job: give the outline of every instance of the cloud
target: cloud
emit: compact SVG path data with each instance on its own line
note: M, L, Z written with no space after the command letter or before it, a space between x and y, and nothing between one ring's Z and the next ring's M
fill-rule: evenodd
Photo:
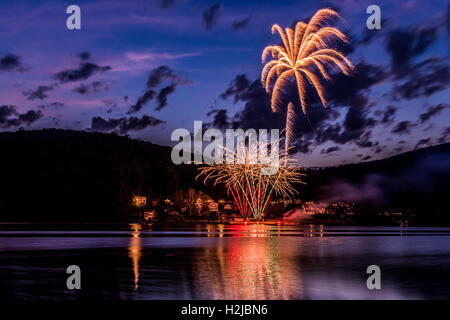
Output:
M159 111L166 106L167 106L167 96L175 91L176 87L176 84L174 83L161 89L157 97L158 102L158 106L154 108L156 109L155 110Z
M391 94L395 100L401 98L409 100L423 96L429 96L439 91L446 89L450 84L450 68L444 61L442 58L430 57L413 66L409 66L407 71L403 71L403 75L406 79L406 81L399 85L395 84Z
M224 129L229 128L230 125L228 117L228 111L225 109L215 109L207 113L207 116L215 115L213 120L209 125L213 127L214 128L220 129Z
M369 115L369 109L372 105L368 98L368 94L371 87L383 81L388 76L381 67L369 64L365 61L361 61L356 65L352 76L347 76L340 73L335 75L331 84L326 84L328 95L328 102L333 110L344 107L347 111L342 122L329 123L329 120L335 118L331 115L314 124L315 131L315 135L310 137L320 144L330 141L340 144L344 144L354 142L360 147L372 147L378 144L369 140L371 132L367 131L373 127L379 122Z
M0 71L4 71L21 70L21 61L20 57L13 54L7 54L1 58L0 59Z
M417 149L421 147L421 146L425 146L429 144L431 140L430 138L427 138L419 140L415 146L415 149Z
M251 15L249 15L249 16L241 20L237 20L232 23L232 28L235 30L243 29L243 28L247 27L247 26L251 19Z
M409 134L410 132L410 130L409 129L414 126L416 125L414 124L409 121L400 121L391 132L397 134Z
M107 84L101 81L95 81L89 84L82 83L74 89L74 91L82 95L87 94L104 91L108 91L110 88Z
M390 23L389 19L383 18L381 18L381 29L368 29L364 24L364 27L360 37L358 37L352 41L350 42L354 45L362 44L363 45L367 45L371 43L376 37L384 36L388 27Z
M216 3L203 12L202 19L203 22L207 31L210 31L212 27L216 24L220 15L220 12L222 7L222 3Z
M238 74L235 78L230 84L226 91L220 95L221 99L225 100L229 97L233 97L234 99L234 103L237 103L239 101L245 101L247 98L248 93L249 95L249 88L251 83L249 79L247 78L246 74Z
M366 117L367 111L362 108L351 107L348 111L345 118L344 123L345 130L349 132L349 136L360 136L359 132L363 131L367 128L373 127L376 123L376 120L372 118Z
M88 59L90 59L90 52L82 52L78 56L82 61L77 69L71 69L60 71L54 77L62 83L72 82L82 80L86 80L94 74L100 72L104 72L109 70L112 68L109 66L100 66L96 64L91 62L87 62Z
M437 38L437 29L432 27L428 28L424 28L420 29L416 28L404 29L396 29L390 32L387 38L386 48L391 56L391 60L392 70L398 77L402 77L403 75L407 74L409 65L413 58L425 52L428 48Z
M79 54L78 53L78 57L82 60L89 60L91 56L90 53L91 52L83 52Z
M156 91L150 89L146 91L145 90L144 94L139 97L134 105L130 106L128 111L127 114L130 114L138 112L147 104L147 102L151 100L156 95Z
M438 143L444 143L448 142L447 136L448 138L450 135L450 127L449 127L442 129L442 134L438 141Z
M236 113L233 117L230 125L234 128L241 128L245 130L249 128L262 129L279 128L283 128L283 122L281 116L273 112L270 107L270 98L261 84L260 80L250 81L245 74L238 74L231 82L225 92L220 95L221 100L225 100L232 97L234 103L243 102L244 106L242 110Z
M158 6L161 8L165 9L173 7L175 3L175 0L157 0Z
M129 107L127 114L130 114L138 112L151 100L156 97L158 101L158 105L154 109L158 111L167 106L167 96L175 92L177 85L183 85L192 83L192 80L185 78L182 76L177 74L171 69L167 66L161 66L156 68L151 71L148 78L146 82L146 89L142 95L138 98L135 104ZM158 95L155 89L159 86L165 82L169 82L171 84L164 87L160 90Z
M441 104L430 106L425 113L420 114L419 119L420 117L420 122L423 123L427 121L432 117L439 114L442 111L449 107L449 105L442 103Z
M91 127L92 131L106 132L113 131L117 132L121 134L125 134L131 131L137 131L142 130L148 127L156 126L160 124L165 123L165 121L144 114L141 118L135 117L130 117L128 118L124 117L116 119L114 118L105 119L99 116L92 118Z
M40 85L34 90L31 89L23 91L22 94L29 100L33 100L37 99L42 100L48 97L46 93L54 89L56 85Z
M388 76L381 67L370 64L364 61L360 61L355 67L352 76L348 76L341 73L335 75L333 81L329 84L326 83L329 103L332 108L348 107L347 112L342 124L339 123L331 125L328 129L326 123L320 127L317 133L319 143L331 140L337 143L344 144L358 138L368 129L376 125L377 121L368 116L368 110L371 106L368 96L369 91L371 87L383 81Z
M184 84L188 84L193 82L189 79L184 78L180 75L175 74L173 70L168 67L163 65L157 68L153 69L150 73L146 84L148 89L149 88L154 88L161 84L164 81L169 81L173 83Z
M113 112L113 111L117 106L117 102L111 99L106 99L102 100L103 104L107 107L107 111L105 111L109 114Z
M308 138L310 137L300 136L294 142L292 147L295 152L299 152L301 153L308 154L312 152L311 146L312 148L313 142ZM290 150L289 153L291 152Z
M361 107L365 105L368 99L364 97L364 93L373 86L381 82L387 78L388 74L384 72L382 67L370 64L363 60L356 64L355 68L350 77L342 73L336 74L333 81L329 84L327 84L327 92L329 99L329 103L338 106L346 106Z
M340 147L338 146L332 146L334 147L330 147L326 149L322 149L321 152L323 154L325 154L332 153L332 152L340 150Z
M83 83L81 84L73 90L76 92L80 94L86 94L90 92L90 86L87 85Z
M366 117L362 111L354 108L350 108L344 120L343 127L340 123L320 127L316 132L316 140L319 145L328 141L332 141L339 144L345 144L354 141L359 147L370 147L376 145L368 140L366 131L368 128L372 128L376 123L374 119Z
M15 126L19 126L24 124L29 125L34 122L40 119L43 115L41 110L30 110L24 113L18 113L16 106L8 105L4 105L0 107L0 126L3 128L7 128Z
M90 77L94 74L100 72L104 72L109 70L112 68L109 66L100 66L93 63L87 62L85 63L81 63L78 69L70 69L59 72L55 75L56 79L63 83L76 81L88 79Z
M55 108L59 108L65 105L64 104L64 103L56 101L57 102L53 102L48 104L38 106L39 109L45 109L49 107Z
M380 143L378 142L376 142L370 141L371 135L371 131L367 131L360 137L355 141L355 144L362 148L371 148L376 146Z
M392 106L388 106L385 111L384 110L383 116L381 120L381 123L387 123L391 122L394 118L394 116L397 110L398 109Z

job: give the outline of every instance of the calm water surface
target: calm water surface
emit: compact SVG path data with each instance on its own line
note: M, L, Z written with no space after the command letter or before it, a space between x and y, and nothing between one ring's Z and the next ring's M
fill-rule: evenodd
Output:
M450 228L345 227L238 225L205 225L161 227L143 231L138 225L87 225L81 226L0 224L0 297L4 299L252 299L450 299ZM366 267L373 264L380 266L382 274L382 290L368 290L366 286ZM66 268L70 265L79 265L82 273L82 289L70 291L66 287Z

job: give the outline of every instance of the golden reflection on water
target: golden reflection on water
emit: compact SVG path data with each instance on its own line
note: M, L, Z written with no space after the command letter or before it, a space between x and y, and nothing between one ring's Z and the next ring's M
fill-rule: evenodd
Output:
M133 230L131 233L132 236L129 243L128 250L128 255L132 260L134 279L134 289L137 290L139 282L139 261L142 255L141 250L142 252L142 247L140 235L140 229L141 229L139 224L132 224L131 227Z
M324 230L323 225L316 226L312 225L307 225L309 226L304 226L303 235L305 237L323 237L324 235Z
M290 227L275 225L259 224L239 225L227 225L226 227L222 224L216 225L210 224L212 225L206 225L206 231L207 237L218 237L222 238L226 236L237 237L253 237L253 238L282 236L282 232L286 235L303 235L305 237L324 237L324 225L304 225L302 229L299 230L285 229ZM201 227L197 227L197 231L201 231Z

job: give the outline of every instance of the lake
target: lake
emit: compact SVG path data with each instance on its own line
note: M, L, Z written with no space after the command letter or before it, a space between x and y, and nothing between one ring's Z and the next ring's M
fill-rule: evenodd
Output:
M138 224L122 225L109 224L95 225L60 225L0 224L0 298L7 299L450 299L450 228L351 227L240 225L197 225L156 227L143 231ZM69 265L78 265L81 269L81 290L68 290L66 286L67 275L66 270ZM381 269L381 290L368 290L366 268L370 265L378 265Z

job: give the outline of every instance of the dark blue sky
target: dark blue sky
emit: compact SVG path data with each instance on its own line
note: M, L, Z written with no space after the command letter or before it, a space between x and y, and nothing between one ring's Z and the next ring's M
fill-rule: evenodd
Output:
M297 149L300 162L307 166L319 166L377 159L416 148L450 141L449 78L449 8L446 1L256 1L246 1L118 0L114 1L2 1L0 25L0 126L1 130L34 129L52 127L117 132L161 144L169 144L171 131L180 127L192 130L194 120L215 121L215 125L266 128L279 127L283 118L273 114L258 83L262 67L261 52L266 45L279 42L279 38L270 32L272 24L277 23L284 27L308 18L318 9L328 6L338 10L346 23L336 25L351 38L352 47L346 49L351 60L357 67L357 73L351 78L338 75L327 91L331 109L326 111L311 101L313 131L299 112L297 124ZM69 31L66 27L66 7L70 4L79 4L82 14L82 30ZM366 9L371 3L381 6L382 30L366 30Z

